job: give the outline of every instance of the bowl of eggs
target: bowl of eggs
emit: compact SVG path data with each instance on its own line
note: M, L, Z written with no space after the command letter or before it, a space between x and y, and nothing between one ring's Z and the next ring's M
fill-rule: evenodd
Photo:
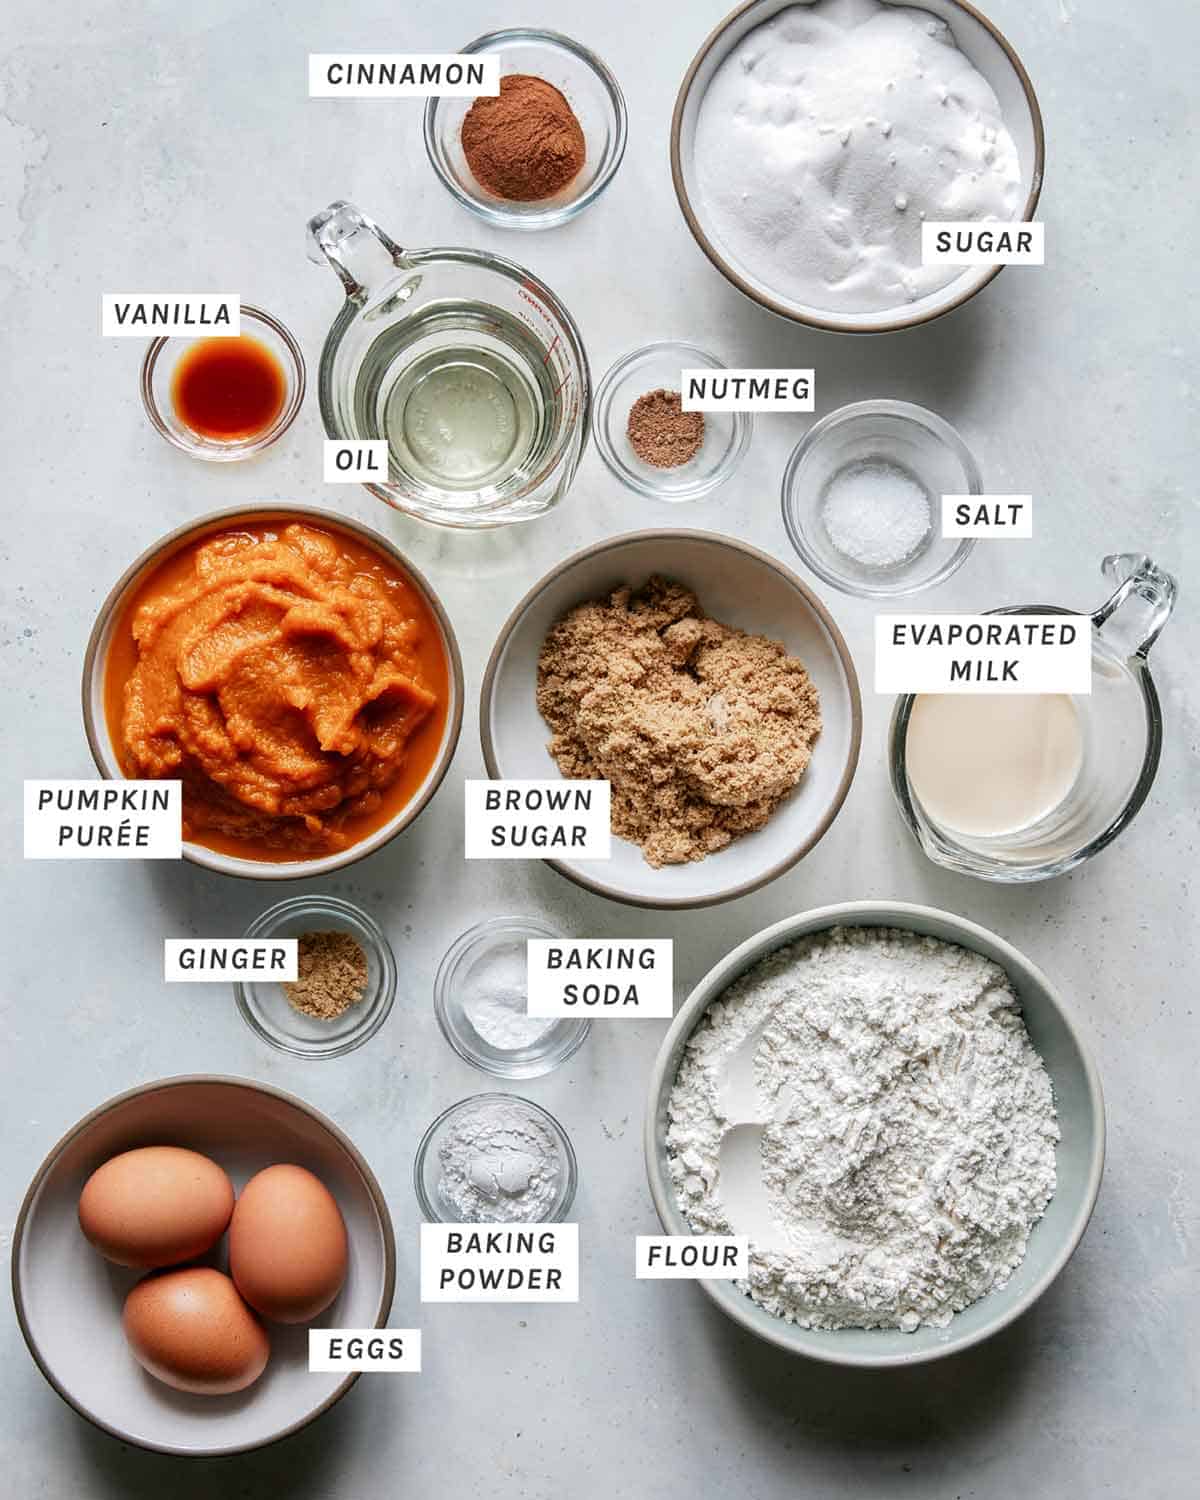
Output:
M11 1276L18 1320L29 1350L49 1383L80 1415L124 1442L173 1455L216 1456L248 1451L293 1433L331 1407L357 1379L356 1373L308 1371L308 1327L383 1328L390 1312L395 1280L395 1238L382 1190L361 1154L332 1122L291 1094L247 1080L215 1076L187 1076L150 1083L107 1101L74 1126L50 1152L27 1190L14 1233Z

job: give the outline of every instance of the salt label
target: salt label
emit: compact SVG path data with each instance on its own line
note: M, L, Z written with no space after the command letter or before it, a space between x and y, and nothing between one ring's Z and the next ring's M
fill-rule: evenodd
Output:
M498 96L500 91L500 54L308 54L309 98L380 99Z
M203 940L166 938L164 942L164 981L169 982L215 982L244 977L269 979L283 982L296 980L298 976L298 939L213 939Z
M925 221L921 225L922 265L1044 265L1044 227L1043 223L1023 222L1006 224L993 221Z
M875 625L875 691L888 694L907 693L1048 693L1091 694L1092 657L1091 620L1088 615L1040 614L933 615L877 615Z
M519 779L465 781L465 858L469 859L510 859L551 858L557 855L582 860L609 859L611 852L610 810L612 788L607 780Z
M527 973L528 1015L536 1017L622 1016L636 1018L671 1018L673 1014L673 944L671 940L578 940L530 939L527 943Z
M326 439L323 446L323 481L328 484L337 483L366 483L373 480L383 483L387 481L389 474L388 445L386 440L346 440Z
M146 780L53 779L24 781L24 858L29 859L178 859L182 857L182 783L178 780Z
M637 1279L740 1279L749 1275L749 1237L745 1235L729 1236L703 1235L640 1235L636 1237L635 1274Z
M421 1329L333 1328L308 1330L308 1368L310 1373L364 1372L377 1373L420 1373L422 1366Z
M1033 534L1032 495L959 495L950 494L941 496L942 538L1031 539Z
M144 293L106 293L101 298L101 333L103 337L137 337L181 335L188 337L235 337L240 335L241 296L230 293Z
M422 1302L578 1302L579 1296L577 1223L513 1227L484 1223L423 1223L420 1227L420 1286Z
M814 410L815 385L813 369L700 369L681 370L681 404L684 411L715 412L810 412Z

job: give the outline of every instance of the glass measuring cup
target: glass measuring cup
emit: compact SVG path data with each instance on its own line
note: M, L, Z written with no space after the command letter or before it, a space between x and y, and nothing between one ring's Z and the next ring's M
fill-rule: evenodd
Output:
M906 767L907 733L916 695L898 697L890 725L889 757L892 788L903 818L931 861L946 868L996 882L1029 882L1061 875L1100 851L1128 825L1144 802L1157 771L1162 741L1162 710L1146 658L1173 609L1177 591L1176 580L1143 554L1107 555L1101 572L1118 587L1091 616L1093 665L1092 694L1073 697L1082 733L1082 761L1066 797L1042 817L1017 831L995 836L970 836L938 824L921 804L912 787ZM1007 614L1076 613L1056 606L1030 605L994 611Z
M424 520L457 527L487 527L537 517L559 501L574 477L587 438L591 393L589 369L579 333L569 314L549 288L515 263L489 253L460 248L404 250L354 205L338 200L308 222L309 259L333 267L347 297L325 340L318 372L318 401L328 437L343 440L385 440L388 445L388 479L365 486L382 501Z

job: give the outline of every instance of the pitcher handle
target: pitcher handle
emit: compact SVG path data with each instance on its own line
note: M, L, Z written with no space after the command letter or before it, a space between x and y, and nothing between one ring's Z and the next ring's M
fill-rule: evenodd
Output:
M1120 611L1120 621L1126 628L1119 633L1127 637L1126 656L1145 659L1172 612L1178 592L1177 580L1145 554L1124 553L1107 555L1101 564L1104 575L1118 584L1114 592L1092 616L1093 625L1098 631ZM1130 600L1136 600L1141 607L1135 608ZM1119 632L1110 629L1109 636Z
M309 220L307 228L308 257L316 264L328 263L339 277L349 298L359 301L367 300L373 288L390 275L393 270L406 264L403 251L374 221L349 202L339 199Z

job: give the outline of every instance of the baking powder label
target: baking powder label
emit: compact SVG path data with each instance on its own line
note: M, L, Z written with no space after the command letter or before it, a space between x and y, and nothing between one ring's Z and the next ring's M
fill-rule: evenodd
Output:
M1091 621L1088 615L1058 614L980 615L877 615L875 627L875 690L880 693L1016 693L1091 693L1092 658Z
M422 1366L421 1329L334 1328L309 1330L308 1344L309 1358L308 1368L311 1373L361 1372L382 1373L420 1373Z
M673 945L671 940L580 940L530 939L527 943L528 1014L535 1017L582 1017L671 1018L673 1014Z
M374 54L308 54L310 98L375 99L499 96L500 54Z
M230 293L135 293L103 293L101 311L101 332L103 337L146 337L178 335L190 337L234 337L240 334L241 296Z
M214 982L245 978L295 981L298 969L298 940L294 938L280 939L168 939L164 939L164 981L169 982Z
M573 1223L522 1225L424 1223L420 1227L420 1285L422 1302L577 1302L579 1298L578 1251L578 1225Z
M1031 222L1006 223L991 221L926 221L922 223L922 265L1044 265L1044 224Z
M326 439L323 445L323 481L328 484L337 483L351 483L386 482L389 474L388 444L386 440L343 440Z
M815 385L813 369L700 369L681 370L681 404L684 411L717 412L810 412L814 410Z
M960 495L948 494L941 497L942 538L1031 539L1033 534L1032 495Z
M465 785L465 858L490 859L570 858L574 860L608 860L611 852L610 809L612 788L607 780L519 779L515 780L466 780Z
M665 1235L640 1235L636 1237L635 1270L636 1279L741 1279L749 1274L749 1236Z
M180 780L131 780L125 781L52 779L24 781L24 858L29 859L179 859L182 855L181 817L182 799Z

